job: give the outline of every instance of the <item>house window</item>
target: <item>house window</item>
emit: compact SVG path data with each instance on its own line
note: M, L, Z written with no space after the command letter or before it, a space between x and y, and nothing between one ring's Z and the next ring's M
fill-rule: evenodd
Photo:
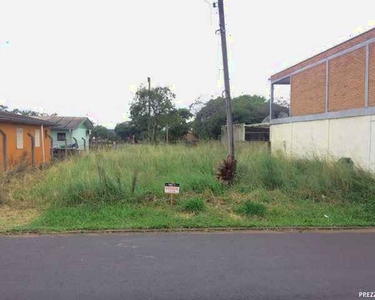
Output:
M17 134L16 138L17 144L17 149L23 149L23 129L21 128L17 128L16 134Z
M57 133L57 140L60 141L65 141L66 139L66 133Z
M38 129L36 130L35 131L35 141L34 139L35 143L35 147L40 147L40 130Z

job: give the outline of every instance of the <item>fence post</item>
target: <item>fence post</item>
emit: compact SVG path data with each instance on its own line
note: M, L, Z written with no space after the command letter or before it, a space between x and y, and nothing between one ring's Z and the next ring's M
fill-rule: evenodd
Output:
M49 135L46 136L50 139L51 144L50 149L50 159L51 159L55 158L53 156L53 138Z
M84 150L86 153L86 139L82 137L82 139L84 143Z
M67 159L68 155L68 147L67 138L65 138L65 159Z
M31 158L32 168L36 167L35 166L35 147L34 136L33 136L29 133L26 134L30 137L31 143Z
M79 147L77 139L74 137L73 138L73 139L75 142L76 149L78 150L78 146Z
M0 133L2 136L3 152L3 170L4 172L7 171L8 160L7 159L7 137L5 133L1 130L0 129Z

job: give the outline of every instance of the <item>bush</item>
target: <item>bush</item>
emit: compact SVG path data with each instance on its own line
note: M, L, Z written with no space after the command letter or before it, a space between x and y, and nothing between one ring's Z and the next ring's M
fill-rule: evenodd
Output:
M186 211L195 213L203 211L205 208L205 203L203 199L199 198L192 198L194 199L190 199L183 202L181 206L182 206L183 210Z
M262 217L265 215L266 211L266 206L260 203L254 203L249 200L245 202L238 208L237 213L238 211L238 213L250 216L254 216L253 215Z

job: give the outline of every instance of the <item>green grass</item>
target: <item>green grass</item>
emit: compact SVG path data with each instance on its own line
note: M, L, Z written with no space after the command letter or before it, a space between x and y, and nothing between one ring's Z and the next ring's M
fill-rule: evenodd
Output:
M238 170L236 181L231 187L222 184L215 179L215 167L219 161L226 157L226 150L218 143L203 143L194 148L183 145L129 145L114 151L93 153L89 155L77 157L55 165L43 171L33 172L20 177L8 180L3 192L9 200L10 206L23 207L27 204L40 212L40 216L25 225L19 226L15 224L7 229L58 231L86 229L181 228L233 227L328 226L375 226L375 181L372 175L349 164L315 159L289 159L281 155L270 155L265 147L242 145L237 148ZM164 194L163 187L165 182L178 182L181 186L181 193L176 199L179 204L172 207L168 206L169 198Z
M267 209L265 205L260 203L255 203L249 200L247 201L246 201L240 205L237 211L238 213L249 216L255 216L264 217L265 214Z
M189 199L182 202L181 206L184 211L193 213L197 213L205 210L205 202L203 199L199 198L191 198L193 199Z

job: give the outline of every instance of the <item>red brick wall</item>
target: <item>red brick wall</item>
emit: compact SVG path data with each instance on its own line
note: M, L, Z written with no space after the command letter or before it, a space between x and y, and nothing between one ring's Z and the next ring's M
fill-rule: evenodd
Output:
M366 58L366 51L365 46L359 49L334 59L329 62L329 111L336 111L364 107L365 93L365 80Z
M325 112L326 90L326 63L322 63L322 64L304 71L293 76L291 85L292 105L292 116L299 116L303 115L323 113Z
M373 29L353 38L330 49L317 55L310 58L285 70L278 73L270 77L272 82L283 77L287 76L292 73L300 69L317 62L330 56L359 44L368 40L375 37L375 28Z
M371 43L373 44L370 44L370 56L369 75L369 106L375 106L375 43Z

